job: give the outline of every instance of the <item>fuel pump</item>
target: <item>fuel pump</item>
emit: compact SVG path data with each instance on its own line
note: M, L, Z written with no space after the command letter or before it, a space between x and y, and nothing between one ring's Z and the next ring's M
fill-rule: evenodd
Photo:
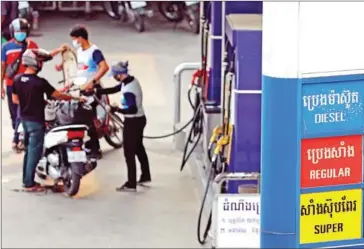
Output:
M211 160L211 165L210 172L208 180L203 198L200 209L197 224L197 237L198 241L201 245L205 244L208 236L208 233L211 227L212 221L212 208L210 209L209 214L208 220L205 228L201 235L201 224L205 206L211 183L218 174L226 171L228 164L229 151L226 151L226 147L229 145L231 138L230 118L231 114L230 108L231 102L231 91L234 77L235 67L234 63L235 61L234 54L227 69L224 73L223 104L223 111L222 109L223 120L222 124L215 128L211 137L210 142L208 147L210 155L213 145L217 145L213 151L213 157L210 156ZM219 190L221 194L222 193L226 192L226 184L223 184Z

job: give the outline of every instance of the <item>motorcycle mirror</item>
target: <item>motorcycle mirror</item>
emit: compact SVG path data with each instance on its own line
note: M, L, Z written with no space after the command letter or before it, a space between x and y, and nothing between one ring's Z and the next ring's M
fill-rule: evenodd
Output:
M83 85L87 83L87 78L85 77L78 77L74 79L73 82L74 85L79 86Z

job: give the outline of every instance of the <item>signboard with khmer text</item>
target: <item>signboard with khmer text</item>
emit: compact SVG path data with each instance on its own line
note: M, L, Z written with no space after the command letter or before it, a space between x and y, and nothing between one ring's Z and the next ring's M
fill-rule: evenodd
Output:
M363 112L364 108L363 98L364 94L364 82L360 83L356 82L354 83L308 84L303 86L302 92L303 96L302 98L303 104L302 117L303 121L302 130L303 135L324 133L329 132L355 130L360 130L363 128L364 120Z
M346 184L354 184L361 183L362 179L362 135L354 135L352 136L348 136L308 139L303 139L301 143L301 188L327 186Z
M300 245L316 244L312 247L327 247L334 242L362 239L363 235L362 227L363 221L363 212L362 208L363 190L360 186L363 180L363 143L364 115L364 81L353 81L324 83L302 84L302 125L300 183L301 188L300 203ZM319 246L315 243L323 243Z
M323 242L341 240L358 239L362 237L362 189L354 189L356 190L335 191L305 194L302 194L300 198L301 205L300 210L300 244Z

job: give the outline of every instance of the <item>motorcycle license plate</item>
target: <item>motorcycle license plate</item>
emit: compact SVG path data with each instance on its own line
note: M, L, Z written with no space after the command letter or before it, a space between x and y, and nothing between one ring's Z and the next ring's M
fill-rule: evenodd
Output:
M67 154L68 158L68 162L70 163L79 162L87 162L87 159L85 151L68 151Z
M142 8L147 6L147 3L144 1L131 1L130 4L131 8L134 9Z
M186 6L189 6L199 3L199 1L186 1Z

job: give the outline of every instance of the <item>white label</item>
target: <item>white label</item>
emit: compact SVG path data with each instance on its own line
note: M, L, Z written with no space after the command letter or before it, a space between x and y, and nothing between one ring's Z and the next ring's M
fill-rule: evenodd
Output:
M131 4L131 8L134 9L145 7L147 6L147 3L144 1L131 1L130 4Z
M217 199L215 203L216 217L214 217L215 228L216 248L260 248L260 195L256 194L236 194L232 195L228 194L222 194L217 196Z
M70 163L77 162L87 162L87 159L85 151L68 151L67 154L68 158L68 162Z
M191 5L199 3L199 1L186 1L185 4L186 2L186 6L191 6Z

